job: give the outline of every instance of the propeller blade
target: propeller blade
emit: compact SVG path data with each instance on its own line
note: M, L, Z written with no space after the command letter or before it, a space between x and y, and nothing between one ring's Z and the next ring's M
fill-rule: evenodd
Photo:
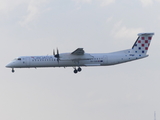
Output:
M57 58L59 58L59 51L57 47L57 54L54 56Z
M55 50L53 48L53 54L55 57Z
M57 59L58 65L60 60L59 51L57 47L57 53L55 53L55 49L53 49L53 53L54 57L58 58Z
M59 58L59 51L57 47L57 55Z
M57 47L57 54L59 54L59 51Z

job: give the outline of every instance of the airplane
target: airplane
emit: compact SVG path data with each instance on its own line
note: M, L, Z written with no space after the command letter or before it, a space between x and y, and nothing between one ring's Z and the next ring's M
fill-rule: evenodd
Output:
M128 49L110 53L94 53L96 54L90 53L84 53L86 52L82 49L84 48L78 48L74 51L69 53L63 53L59 54L59 50L57 49L55 54L55 50L53 50L53 55L41 56L22 56L15 59L13 61L6 65L7 68L12 68L12 72L14 73L15 72L14 68L30 68L49 67L73 67L74 69L73 73L77 73L83 70L82 69L81 67L96 66L106 66L118 64L123 63L148 57L147 52L150 45L151 40L154 33L140 33L139 32L138 37L131 49Z

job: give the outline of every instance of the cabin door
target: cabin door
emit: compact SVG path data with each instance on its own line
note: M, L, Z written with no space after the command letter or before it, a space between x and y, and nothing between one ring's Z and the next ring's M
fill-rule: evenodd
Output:
M27 58L22 58L22 63L23 61L24 66L29 66L30 61L29 63L30 59L29 57L25 57Z

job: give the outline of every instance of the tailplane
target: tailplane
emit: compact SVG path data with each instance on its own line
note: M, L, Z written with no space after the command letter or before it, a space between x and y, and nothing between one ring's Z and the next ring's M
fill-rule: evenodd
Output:
M140 55L141 56L147 55L146 54L147 52L151 42L152 38L152 35L153 37L154 33L140 33L139 32L138 37L132 48L132 53L135 53L136 55L136 53Z

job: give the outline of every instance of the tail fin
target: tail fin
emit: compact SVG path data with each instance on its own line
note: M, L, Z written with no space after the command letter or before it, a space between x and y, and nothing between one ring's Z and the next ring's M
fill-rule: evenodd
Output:
M153 33L140 33L139 32L138 37L132 48L132 52L135 53L139 54L139 56L147 55L146 54L150 45L151 40L153 35L155 34Z

